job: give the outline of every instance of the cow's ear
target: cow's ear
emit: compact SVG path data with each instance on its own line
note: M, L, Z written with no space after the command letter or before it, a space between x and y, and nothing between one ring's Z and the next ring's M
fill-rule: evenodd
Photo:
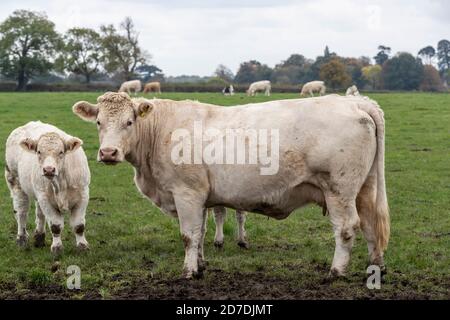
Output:
M153 108L153 105L148 101L140 101L134 104L134 110L137 118L138 117L144 117L148 114L150 113Z
M95 122L98 114L98 108L97 106L85 101L80 101L75 104L72 108L73 112L77 115L82 119L86 121L93 122Z
M37 150L37 141L34 140L30 138L26 138L20 142L20 146L25 150L29 152L35 153Z
M75 137L74 137L64 141L65 151L68 153L75 151L80 147L83 145L83 141Z

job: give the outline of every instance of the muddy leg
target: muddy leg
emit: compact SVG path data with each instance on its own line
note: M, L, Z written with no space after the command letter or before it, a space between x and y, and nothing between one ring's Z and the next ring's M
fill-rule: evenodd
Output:
M175 200L180 225L180 229L185 249L185 253L184 268L182 276L187 279L196 278L200 278L202 274L198 266L199 251L200 243L202 240L202 229L204 225L205 213L204 215L203 202L196 205L192 203L176 197Z
M355 200L346 199L339 196L330 195L326 197L327 206L330 213L330 219L333 225L336 245L333 261L330 273L331 276L344 276L350 259L352 248L356 233L360 225L360 220L357 213Z
M238 226L238 243L239 247L246 249L250 248L249 247L249 244L246 239L245 223L246 219L246 214L244 211L236 210L236 218Z
M45 246L45 225L46 221L45 216L42 211L40 207L38 202L36 200L35 204L36 210L35 209L36 218L35 216L36 228L34 234L34 246L39 248Z
M85 218L86 210L88 203L89 196L85 195L81 201L72 209L70 217L69 222L75 234L77 248L80 250L86 250L90 247L85 237L85 227L86 223Z
M206 208L205 207L203 214L203 222L201 230L201 237L199 245L198 254L198 264L199 272L203 272L206 268L206 262L204 256L204 240L206 235L207 227L207 223L208 213Z

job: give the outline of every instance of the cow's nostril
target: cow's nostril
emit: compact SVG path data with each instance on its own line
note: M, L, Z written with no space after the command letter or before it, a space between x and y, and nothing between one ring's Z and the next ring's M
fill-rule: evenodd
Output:
M114 149L112 153L112 155L113 157L117 155L117 149Z

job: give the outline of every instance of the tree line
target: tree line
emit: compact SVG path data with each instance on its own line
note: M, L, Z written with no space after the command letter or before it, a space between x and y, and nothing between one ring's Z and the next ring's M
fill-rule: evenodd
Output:
M314 80L323 79L332 89L341 89L355 83L359 88L397 90L415 90L438 91L443 90L450 78L450 41L441 40L436 47L428 46L420 50L416 56L403 52L393 55L390 47L380 45L373 61L368 57L353 58L340 56L326 47L323 54L315 59L309 59L300 54L293 54L272 68L255 60L242 62L236 74L224 65L219 65L212 77L202 78L197 76L165 77L160 68L150 64L151 55L140 46L138 33L131 18L127 17L117 26L111 25L101 25L98 30L87 28L72 28L60 35L55 29L55 24L49 20L45 13L23 10L16 10L0 26L0 74L3 79L17 81L17 90L24 90L31 79L52 78L83 82L112 80L117 82L132 79L168 81L175 81L179 78L218 84L234 83L245 84L260 80L269 80L277 84L299 85Z

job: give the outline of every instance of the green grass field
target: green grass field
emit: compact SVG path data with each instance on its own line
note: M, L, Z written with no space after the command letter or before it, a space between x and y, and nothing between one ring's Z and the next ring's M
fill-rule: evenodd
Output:
M72 114L71 107L76 101L83 100L94 102L99 93L0 93L0 168L4 168L4 147L7 136L15 128L33 119L50 123L83 140L92 173L91 198L87 214L87 238L91 246L90 252L80 253L75 249L74 236L66 222L63 238L65 249L63 256L55 262L49 250L51 236L47 233L47 247L20 249L15 244L16 223L13 216L12 203L4 180L0 181L0 298L152 298L192 298L245 299L284 298L393 299L450 298L450 94L375 94L370 97L377 100L385 111L387 128L386 145L386 166L387 186L392 222L392 236L386 256L388 271L380 290L368 290L365 285L367 258L366 244L360 234L355 245L348 277L331 282L326 281L334 250L334 241L330 222L317 207L310 207L297 211L284 221L278 221L254 214L249 214L246 226L251 248L243 251L235 244L236 222L230 210L225 227L225 248L221 252L213 247L214 223L210 216L205 246L209 264L204 279L192 281L179 280L183 262L184 252L177 221L165 215L140 196L133 183L133 171L130 165L122 164L113 168L96 163L98 138L95 126L82 121ZM269 100L265 97L249 98L243 95L224 97L219 94L191 94L175 93L162 96L171 99L193 99L221 105L230 105ZM77 264L81 269L81 290L73 291L66 289L66 267ZM32 233L34 226L34 208L30 209L28 233ZM294 94L273 94L270 99L297 98Z

